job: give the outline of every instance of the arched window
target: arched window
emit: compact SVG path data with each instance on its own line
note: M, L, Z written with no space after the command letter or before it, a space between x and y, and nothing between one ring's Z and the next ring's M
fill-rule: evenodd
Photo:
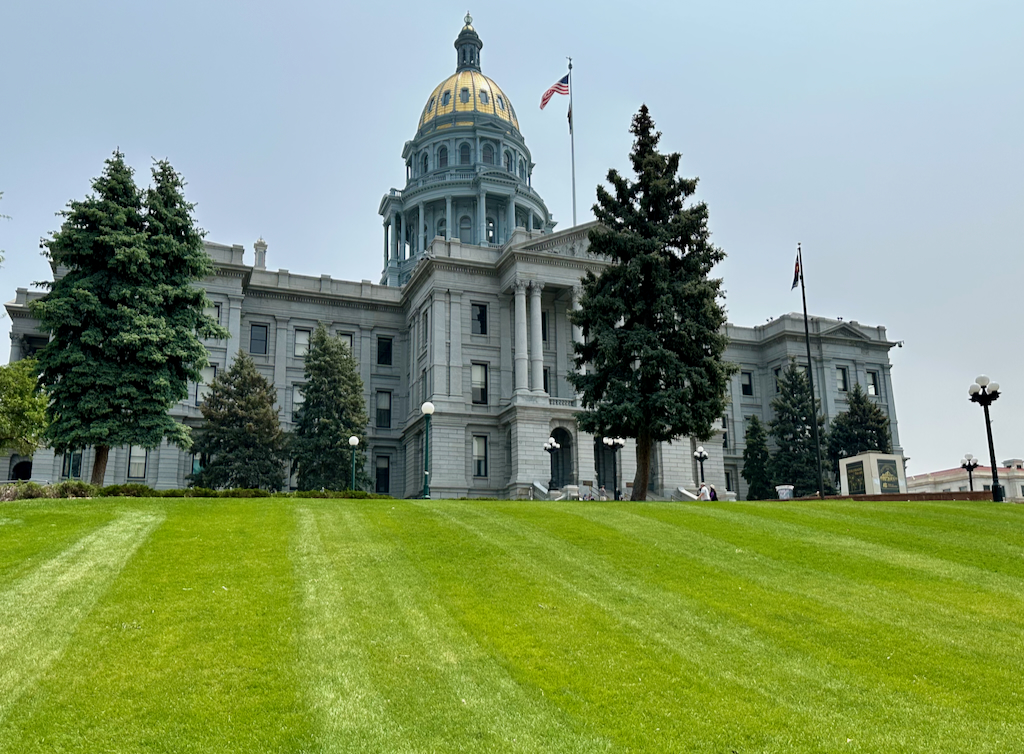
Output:
M472 243L472 220L467 214L460 219L460 225L459 238L462 243Z
M522 180L526 180L526 168L524 160L519 160L519 175Z
M438 152L438 168L444 168L448 167L448 151L446 146L441 146Z
M466 165L470 164L470 148L468 144L462 144L460 148L460 165Z
M505 167L508 172L513 172L513 161L512 156L510 152L505 152Z
M426 153L422 155L421 164L421 173L424 174L428 172L429 168L429 161L428 156Z
M496 225L493 217L487 217L486 234L486 239L488 243L493 244L496 242Z
M446 218L442 217L437 223L437 227L436 236L444 238L446 237Z
M486 164L494 164L494 151L493 147L489 144L485 144L483 147L483 162Z

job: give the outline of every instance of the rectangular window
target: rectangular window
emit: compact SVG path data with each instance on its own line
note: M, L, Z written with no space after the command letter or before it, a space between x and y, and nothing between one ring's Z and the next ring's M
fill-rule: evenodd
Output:
M390 391L376 391L376 427L381 428L391 428L391 406L392 395Z
M477 335L486 335L488 331L487 328L487 306L484 304L471 304L472 318L472 334Z
M257 355L267 355L268 337L268 326L264 324L252 324L250 332L250 353Z
M733 484L733 475L731 471L725 471L726 491L734 491Z
M541 311L541 326L542 342L547 344L548 340L548 319L546 311Z
M773 369L775 393L780 393L780 383L781 367L777 367Z
M486 405L488 402L487 385L488 379L488 366L485 364L478 364L474 363L471 367L472 401L475 404Z
M387 456L377 456L375 464L375 492L382 494L390 494L390 458Z
M204 314L214 320L217 324L221 324L221 304L213 304L204 310Z
M311 331L303 329L295 329L294 357L303 357L308 355Z
M192 454L191 459L191 473L193 476L198 474L204 469L204 457L200 454Z
M421 372L422 400L423 402L427 401L430 395L427 384L426 369L422 369Z
M983 484L983 491L991 491L991 487L989 484L985 484L984 486Z
M741 394L744 396L754 396L753 381L753 376L752 372L741 372Z
M549 385L549 381L550 369L547 367L543 367L543 389L545 393L550 393Z
M392 347L393 339L390 337L378 337L377 360L377 365L392 365Z
M293 421L297 420L298 413L304 403L303 385L293 385L292 396Z
M473 455L474 477L488 477L488 438L485 436L473 436Z
M849 387L848 378L848 371L846 367L840 366L836 368L836 376L837 390L840 392L847 392Z
M66 478L81 478L82 455L82 451L75 451L64 454L61 475Z
M880 396L879 381L879 374L875 371L867 371L867 394L871 396Z
M337 337L345 344L348 349L348 354L354 356L353 343L353 335L350 333L339 333Z
M210 387L217 376L217 365L209 365L201 370L202 377L201 382L197 384L195 405L201 407L210 391Z
M146 449L136 446L130 446L127 478L131 479L145 479L148 453Z
M424 311L422 318L422 347L426 349L429 339L429 311Z

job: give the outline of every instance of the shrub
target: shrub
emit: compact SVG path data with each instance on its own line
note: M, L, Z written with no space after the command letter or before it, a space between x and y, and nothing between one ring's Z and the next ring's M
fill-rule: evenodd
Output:
M99 496L108 497L158 497L162 494L147 485L138 483L127 483L125 484L110 485L102 488L98 491Z
M91 484L85 482L74 480L68 480L52 486L53 497L60 498L87 498L97 496L97 487Z
M53 496L52 491L48 486L43 486L37 483L29 481L25 482L18 481L15 485L15 494L13 499L18 500L47 498Z
M271 493L263 489L237 489L233 488L219 491L218 497L229 498L247 498L270 497Z

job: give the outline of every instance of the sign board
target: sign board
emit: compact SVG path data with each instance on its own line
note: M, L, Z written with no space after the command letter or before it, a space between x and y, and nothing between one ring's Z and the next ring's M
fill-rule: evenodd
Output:
M898 494L901 492L898 468L895 460L891 459L879 458L877 461L878 477L880 492L882 494L893 493Z
M847 494L854 495L861 495L866 494L866 490L863 461L858 461L847 464L846 468L848 480L849 490Z

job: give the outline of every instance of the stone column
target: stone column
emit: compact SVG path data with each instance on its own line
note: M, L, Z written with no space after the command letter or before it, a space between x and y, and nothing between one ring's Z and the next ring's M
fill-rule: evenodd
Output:
M511 239L515 229L515 194L510 194L508 199L507 212L507 221L506 219L507 231L504 237L506 241Z
M431 357L430 361L431 381L431 395L442 395L447 394L447 340L446 336L447 324L445 296L437 291L433 298L430 314L431 341L430 345Z
M461 296L459 292L450 293L450 303L451 311L449 319L450 323L449 366L450 383L449 394L456 396L463 396L462 332L462 317Z
M529 390L529 380L528 371L529 359L527 335L526 281L516 279L514 283L515 309L515 380L514 384L516 392Z
M10 352L9 363L12 364L21 359L21 335L10 331L11 348Z
M389 260L389 252L388 233L390 222L389 220L385 220L383 224L384 255L384 266L387 267Z
M416 244L416 248L417 252L422 252L426 251L429 236L424 239L425 227L425 212L424 205L421 201L418 206L418 210Z
M446 240L450 241L452 237L452 197L448 194L445 198L446 202Z
M543 393L543 356L541 302L541 295L543 284L535 280L530 283L531 300L530 305L530 357L532 388L534 393Z
M399 217L398 257L396 258L400 261L406 259L406 249L405 245L406 241L405 212L404 210Z
M486 209L486 191L481 187L478 197L478 231L477 236L479 246L487 246Z
M535 220L534 222L535 215L531 207L529 210L529 216L528 220L529 226L527 229L531 233L534 229Z
M230 368L241 346L241 316L242 296L236 295L229 295L229 303L227 329L229 330L229 338L227 342L227 351L225 369Z
M583 288L580 284L572 288L572 311L579 311L581 308L581 299L583 292ZM576 325L571 325L572 342L583 342L582 328ZM579 369L580 374L586 374L586 365L584 364ZM570 345L569 354L572 359L574 354Z
M287 351L287 339L290 319L286 317L276 317L276 344L274 354L274 383L277 395L277 408L279 415L283 415L285 405L286 377L286 372L288 356Z
M398 234L396 233L397 223L397 215L396 211L392 210L389 225L390 229L391 251L389 261L393 261L398 259Z

